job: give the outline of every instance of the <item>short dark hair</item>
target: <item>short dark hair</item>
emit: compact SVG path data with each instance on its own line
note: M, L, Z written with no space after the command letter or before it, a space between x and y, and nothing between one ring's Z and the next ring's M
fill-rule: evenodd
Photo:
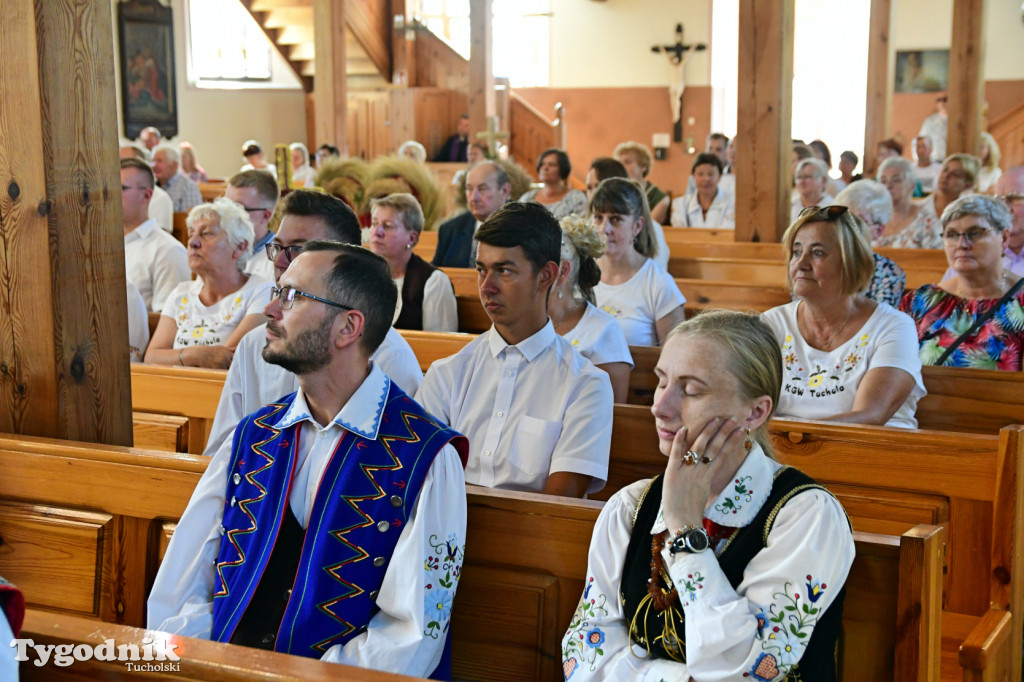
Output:
M336 146L325 143L319 146L318 150L325 150L332 156L340 156L340 151Z
M550 148L543 151L538 157L535 169L539 172L543 160L548 156L552 155L556 156L559 170L559 176L563 181L567 179L571 172L571 165L570 160L566 152L557 148Z
M304 245L303 252L330 251L337 253L332 268L323 274L323 281L332 300L357 310L363 314L365 322L360 346L368 355L372 355L384 340L392 324L398 291L394 284L390 268L386 260L369 250L355 244L349 244L325 240L311 240Z
M726 148L728 148L730 141L729 137L722 133L718 132L713 132L708 135L706 142L709 143L713 140L720 140L724 142Z
M887 138L887 139L880 141L876 147L885 147L895 152L896 154L901 156L903 153L903 144L894 138Z
M474 237L479 243L502 248L522 247L524 254L533 267L534 273L539 272L549 261L557 265L560 261L561 241L562 234L560 225L547 208L535 202L510 202L490 216L478 229Z
M855 165L859 162L859 158L855 152L847 150L840 154L840 159L844 159L850 162Z
M821 139L815 139L810 142L809 145L812 149L821 155L821 160L823 161L831 168L832 163L830 151L827 145Z
M723 166L720 159L716 154L708 152L702 152L696 156L691 168L691 173L695 172L696 168L701 165L711 165L718 169L720 175L723 171Z
M623 164L616 159L611 157L597 157L592 162L590 168L594 170L597 176L599 182L611 177L628 178L628 172Z
M345 244L361 245L361 229L358 219L353 211L344 201L326 193L309 190L292 190L284 200L283 215L320 217L328 230L331 240Z
M120 160L120 169L133 168L143 173L146 178L145 182L148 189L152 189L155 185L155 175L150 165L145 161L141 159L132 157Z
M280 196L280 191L275 177L268 171L252 169L240 172L232 176L228 181L228 185L233 187L240 188L252 187L263 198L276 204Z

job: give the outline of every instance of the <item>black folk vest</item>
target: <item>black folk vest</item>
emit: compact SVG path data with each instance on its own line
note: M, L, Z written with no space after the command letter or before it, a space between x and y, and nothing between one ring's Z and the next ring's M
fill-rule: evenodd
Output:
M663 477L659 475L651 483L640 500L625 560L620 590L626 624L640 623L636 629L630 628L631 640L650 651L652 657L685 661L685 630L683 609L678 602L663 613L647 607L637 616L641 603L648 594L647 584L651 575L652 539L651 531L661 506ZM779 511L794 495L809 489L826 490L796 468L784 467L776 475L769 497L750 524L735 531L718 558L719 564L734 590L740 585L746 567L756 554L765 548L767 537ZM840 631L845 585L825 612L816 622L808 645L798 664L790 670L788 679L834 682L837 674L836 647ZM648 640L641 636L643 632L663 634L665 619L672 617L668 610L675 610L676 631L680 642L668 642L678 653L673 656L668 653L661 638L652 636ZM771 629L771 623L765 625L765 633Z

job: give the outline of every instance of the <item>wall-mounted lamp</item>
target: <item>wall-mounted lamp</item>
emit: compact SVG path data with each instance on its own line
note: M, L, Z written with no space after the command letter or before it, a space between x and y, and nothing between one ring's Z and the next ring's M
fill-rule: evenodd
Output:
M670 143L671 137L669 133L657 133L652 135L652 146L654 150L654 156L656 160L665 160Z

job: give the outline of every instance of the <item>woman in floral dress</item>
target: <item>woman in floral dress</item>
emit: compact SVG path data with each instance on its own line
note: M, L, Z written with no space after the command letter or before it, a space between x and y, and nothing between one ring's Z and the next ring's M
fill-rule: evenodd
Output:
M607 502L596 524L588 558L588 575L581 602L562 641L563 670L566 680L780 680L784 679L835 680L835 647L839 632L845 581L854 557L853 535L840 503L800 471L774 462L765 426L773 413L781 386L780 351L770 329L754 315L732 311L710 311L676 327L669 335L656 368L659 383L653 403L660 449L667 458L665 474L624 487Z
M1024 287L1020 287L1006 301L1001 300L1020 280L1019 276L1004 268L1002 258L1011 222L1011 213L1003 202L983 195L969 195L951 203L942 216L943 238L948 262L955 275L935 285L925 285L904 295L900 308L914 319L918 333L920 359L923 364L1021 371L1024 346ZM966 332L966 337L950 354L945 352ZM990 312L991 316L979 326L975 324Z

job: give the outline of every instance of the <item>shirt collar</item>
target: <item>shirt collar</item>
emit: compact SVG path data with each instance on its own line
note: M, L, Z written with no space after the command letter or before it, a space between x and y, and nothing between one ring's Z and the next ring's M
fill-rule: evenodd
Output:
M381 417L389 391L391 380L382 370L371 364L369 374L332 421L332 425L336 425L371 440L375 440L380 426ZM322 430L319 424L313 419L301 388L296 394L292 404L277 425L277 428L286 429L302 421L309 421L318 429Z
M272 241L275 236L275 232L268 230L264 238L263 238L254 244L252 250L254 254L259 254L260 251L264 250L264 247Z
M531 361L554 342L556 334L549 318L546 323L538 332L512 347L517 348L527 361ZM501 336L493 326L489 329L488 345L493 358L498 358L501 353L511 346Z
M705 510L704 517L720 525L736 528L748 526L761 509L770 494L776 471L782 466L767 457L758 443L754 441L750 452L730 482ZM657 534L667 529L662 510L660 510L650 533Z
M176 173L162 185L163 189L167 190L179 180L179 178L184 177L180 171Z
M125 236L126 241L142 240L149 236L154 230L159 229L159 228L155 220L151 218L146 220Z

